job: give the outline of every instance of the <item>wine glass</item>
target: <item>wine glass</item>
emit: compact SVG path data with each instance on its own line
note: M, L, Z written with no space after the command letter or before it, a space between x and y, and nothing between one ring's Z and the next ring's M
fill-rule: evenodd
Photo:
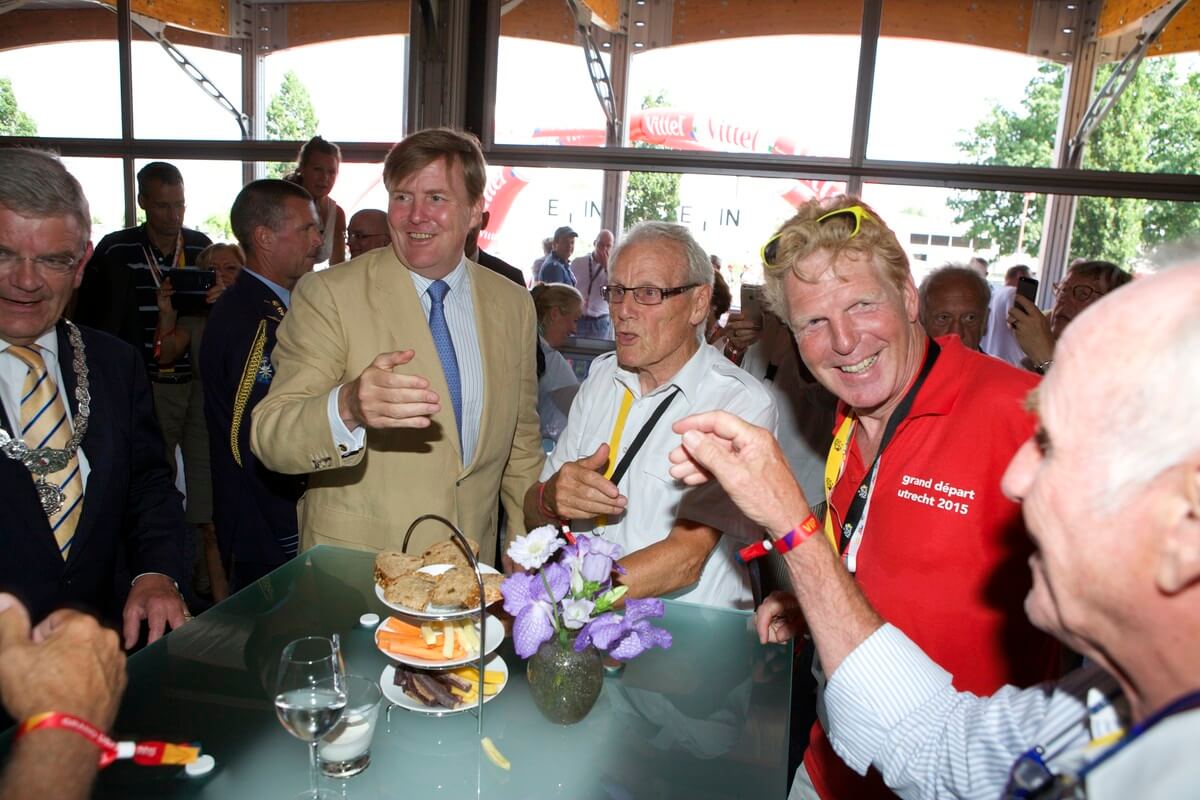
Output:
M305 637L289 643L283 650L276 686L275 705L277 716L287 732L310 744L310 791L301 796L315 800L336 797L333 793L323 791L319 788L318 741L338 724L347 703L347 694L343 670L337 649L329 639L322 637Z

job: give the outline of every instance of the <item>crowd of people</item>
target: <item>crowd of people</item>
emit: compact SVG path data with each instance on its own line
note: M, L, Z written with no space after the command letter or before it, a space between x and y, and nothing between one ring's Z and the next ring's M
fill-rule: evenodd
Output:
M346 216L331 196L341 154L318 136L302 148L294 174L247 183L230 207L235 243L216 243L184 226L184 177L173 165L153 161L137 175L145 223L91 243L88 199L57 157L31 149L0 149L0 472L10 512L8 556L0 562L0 696L15 720L49 709L110 726L125 678L120 651L153 641L317 543L377 551L396 547L414 519L429 512L449 518L478 545L480 560L507 570L506 543L536 525L568 527L621 545L620 580L632 598L663 597L754 612L762 643L811 638L819 714L793 733L807 742L790 790L794 798L1075 796L1180 797L1200 779L1186 744L1200 727L1200 441L1189 423L1200 387L1193 353L1200 266L1180 266L1134 282L1117 264L1072 262L1047 315L1030 299L1017 266L994 291L977 264L942 266L916 285L904 249L879 213L854 196L803 203L763 246L762 310L735 310L719 264L682 225L648 220L618 234L602 229L585 256L573 257L578 233L564 225L547 239L530 290L521 271L480 249L487 165L473 136L447 128L418 131L391 148L382 168L389 206ZM14 785L85 786L95 770L47 770L43 764L73 759L77 740L32 734L12 750L0 797ZM572 336L613 341L581 380L560 351ZM95 661L95 670L56 689L30 673L58 674L66 650ZM784 583L770 581L744 548L768 558ZM441 532L418 527L409 549L431 546ZM1162 324L1143 325L1147 307Z

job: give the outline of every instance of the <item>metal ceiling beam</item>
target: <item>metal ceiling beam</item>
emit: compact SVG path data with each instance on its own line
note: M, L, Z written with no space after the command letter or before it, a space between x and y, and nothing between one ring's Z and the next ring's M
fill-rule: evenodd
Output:
M1104 171L870 160L855 168L848 159L622 148L546 147L527 145L496 145L484 151L490 164L498 165L582 169L718 174L787 179L845 180L854 175L866 182L965 189L1119 197L1195 202L1200 195L1200 175L1108 172ZM147 139L125 142L109 139L6 137L4 143L18 146L53 147L66 156L222 160L291 161L301 142L190 141ZM341 143L343 163L380 163L393 143Z

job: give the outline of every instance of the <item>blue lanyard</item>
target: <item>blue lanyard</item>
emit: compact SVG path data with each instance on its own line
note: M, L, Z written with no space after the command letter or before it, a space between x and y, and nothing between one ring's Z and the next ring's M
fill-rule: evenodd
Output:
M1161 709L1130 729L1127 735L1123 737L1095 760L1085 765L1078 773L1078 778L1081 783L1088 774L1111 758L1144 733L1163 720L1173 715L1189 711L1200 707L1200 691L1194 691L1179 698Z

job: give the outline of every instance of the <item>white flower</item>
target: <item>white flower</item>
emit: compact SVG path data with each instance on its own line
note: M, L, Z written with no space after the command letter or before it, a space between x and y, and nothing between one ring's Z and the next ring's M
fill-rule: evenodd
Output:
M584 599L575 600L567 599L562 602L562 614L563 624L567 629L574 630L582 628L589 620L595 605L592 601Z
M527 535L516 538L510 545L507 551L507 556L527 570L539 569L561 547L561 543L557 536L557 532L553 526L546 525L530 531Z

